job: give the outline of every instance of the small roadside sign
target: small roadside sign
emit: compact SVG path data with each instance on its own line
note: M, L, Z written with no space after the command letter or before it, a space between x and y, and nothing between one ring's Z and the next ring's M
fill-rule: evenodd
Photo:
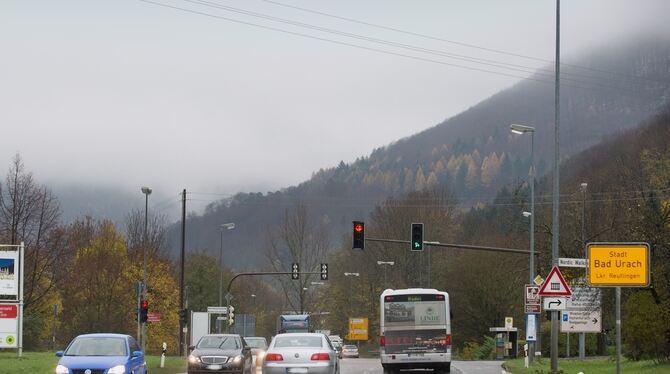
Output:
M148 313L147 316L147 321L150 322L160 322L161 320L161 315L158 313Z
M209 313L218 314L227 314L227 307L225 306L208 306L207 308L207 312Z
M513 317L505 317L505 327L506 329L510 329L513 328Z
M544 280L540 275L538 275L534 278L533 282L538 286L541 286Z
M567 299L562 297L544 297L543 300L543 306L545 310L565 310L567 307Z
M650 283L650 246L646 243L588 243L587 248L588 261L587 276L589 284L593 286L606 287L648 287Z
M540 287L539 294L541 296L565 296L567 297L571 296L571 291L567 283L559 270L558 266L554 265L551 270L549 274L543 283Z
M526 321L526 341L536 341L536 336L537 332L536 325L536 317L534 314L530 314L526 316L527 320Z
M541 299L539 295L539 287L532 285L525 285L524 302L525 313L539 314L541 310Z
M0 304L0 348L17 348L18 326L17 322L18 320L18 304Z
M558 261L558 266L561 267L567 267L586 268L587 266L587 259L577 258L559 258Z

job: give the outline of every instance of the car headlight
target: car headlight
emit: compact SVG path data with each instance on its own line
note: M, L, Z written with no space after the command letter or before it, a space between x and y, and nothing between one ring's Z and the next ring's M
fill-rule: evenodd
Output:
M110 369L109 368L108 374L125 374L126 370L124 365L119 365L115 366Z
M55 374L69 374L69 369L66 367L62 365L57 365L56 369L55 370Z
M235 364L238 364L242 362L244 358L244 356L240 355L237 356L229 358L228 362L231 362Z
M201 362L200 358L198 356L190 355L189 355L188 359L190 363L196 364Z

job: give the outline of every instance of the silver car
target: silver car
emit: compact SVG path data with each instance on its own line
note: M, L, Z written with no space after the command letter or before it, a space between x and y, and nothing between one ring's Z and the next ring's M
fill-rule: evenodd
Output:
M336 353L329 340L325 335L318 333L288 333L275 336L270 343L263 362L262 374L340 374L339 360Z

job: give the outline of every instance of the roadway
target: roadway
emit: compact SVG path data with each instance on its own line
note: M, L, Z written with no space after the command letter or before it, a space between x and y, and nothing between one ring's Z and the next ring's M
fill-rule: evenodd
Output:
M501 365L502 361L453 361L451 373L460 374L500 374L504 373ZM370 359L361 358L359 359L341 359L341 374L383 374L382 367L378 358ZM430 371L402 371L401 374L422 373L433 373Z

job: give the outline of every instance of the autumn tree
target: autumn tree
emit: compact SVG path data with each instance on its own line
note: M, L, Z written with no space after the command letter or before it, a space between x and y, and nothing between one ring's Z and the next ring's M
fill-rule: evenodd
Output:
M311 217L306 206L298 204L292 208L286 209L279 225L268 234L269 243L266 250L266 258L273 271L281 272L290 271L292 263L299 263L301 272L313 272L318 271L320 263L325 261L329 245L326 217ZM310 301L309 293L304 289L309 286L310 282L318 279L318 275L301 275L299 280L295 281L287 277L280 277L278 282L290 309L297 313L302 313L309 311Z

